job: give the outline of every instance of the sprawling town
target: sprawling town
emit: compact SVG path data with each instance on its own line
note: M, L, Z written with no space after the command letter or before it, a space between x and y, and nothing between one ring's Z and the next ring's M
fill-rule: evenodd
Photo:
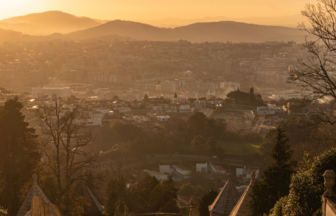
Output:
M0 216L244 216L336 216L336 162L336 64L334 60L336 49L335 11L336 0L321 0L316 6L308 4L301 14L311 25L299 24L298 29L291 28L292 19L302 19L298 16L269 18L270 25L255 24L268 21L250 17L252 23L241 23L214 17L206 17L197 21L173 19L156 20L164 26L170 21L174 23L193 23L183 26L161 27L125 20L107 20L76 16L60 11L49 11L8 18L0 21ZM303 32L310 35L304 38ZM2 11L0 2L0 19Z

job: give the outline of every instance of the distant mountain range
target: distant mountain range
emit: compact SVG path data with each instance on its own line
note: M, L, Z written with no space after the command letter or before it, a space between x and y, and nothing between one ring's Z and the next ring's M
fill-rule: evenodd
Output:
M205 41L214 42L214 41L223 42L229 41L234 42L253 42L276 41L290 41L303 42L307 33L294 28L275 26L249 24L240 22L228 21L210 21L216 18L205 18L210 22L199 22L179 27L171 28L163 28L137 22L116 20L107 22L84 17L77 17L73 15L57 11L51 11L49 12L34 14L7 19L0 21L0 29L4 29L0 33L0 42L11 40L39 40L32 35L48 35L56 32L64 34L40 37L40 40L56 39L77 40L100 40L110 42L116 40L145 40L168 41L174 41L182 39L194 42L201 42ZM13 35L12 38L7 35Z
M215 22L201 23L197 23L181 27L173 28L162 28L156 27L146 24L128 21L123 21L118 20L114 21L111 21L102 25L68 34L67 35L68 37L79 40L94 38L106 35L117 35L131 37L137 40L173 41L180 40L180 39L187 40L194 42L210 41L227 42L225 41L238 42L252 42L277 41L292 41L303 42L304 38L305 32L293 28L273 26L267 26L234 22L230 21Z
M90 18L84 17L78 17L73 15L58 11L47 11L49 12L31 14L23 16L20 16L2 20L0 20L0 27L1 29L17 31L21 32L25 34L36 35L46 35L54 33L67 33L71 32L85 29L100 25L104 21L95 20Z
M168 18L156 20L141 20L141 22L145 23L159 27L166 27L171 28L183 26L201 22L209 22L230 21L241 22L245 23L263 25L281 26L295 28L299 25L297 24L303 22L308 23L307 19L300 14L292 16L272 17L253 17L237 18L233 18L221 16L215 17L207 17L196 19L186 19Z

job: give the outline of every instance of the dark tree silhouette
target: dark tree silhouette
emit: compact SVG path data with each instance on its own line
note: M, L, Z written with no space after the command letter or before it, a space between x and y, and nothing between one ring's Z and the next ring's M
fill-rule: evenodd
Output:
M336 28L335 30L336 22L336 0L320 0L318 4L307 4L305 9L302 11L302 15L306 17L311 25L311 27L306 27L304 23L299 24L299 28L309 33L311 37L307 39L304 48L308 49L309 56L305 59L298 60L299 66L290 70L289 75L289 82L298 86L304 93L305 98L314 100L322 98L326 96L332 98L335 102L336 96L336 81L334 73L336 72L336 62L334 57L336 53ZM322 111L312 114L317 123L326 122L330 124L336 124L336 117L326 112Z
M289 145L287 144L288 140L286 136L284 131L278 126L278 131L276 139L276 143L271 154L274 161L274 163L265 170L262 174L260 180L255 181L251 189L251 199L249 204L250 216L258 216L264 213L268 213L274 206L279 199L289 194L290 178L294 171L295 162L290 161L293 153L290 149Z

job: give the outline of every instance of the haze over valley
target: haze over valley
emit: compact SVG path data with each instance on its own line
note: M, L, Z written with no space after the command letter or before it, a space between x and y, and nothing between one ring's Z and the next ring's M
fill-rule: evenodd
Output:
M55 33L60 33L63 35L57 35L58 38L77 40L81 40L99 38L103 40L111 40L110 35L117 36L139 40L174 41L182 39L194 42L212 41L215 42L224 42L228 41L235 42L261 42L270 40L303 42L306 33L295 28L276 26L269 26L230 21L202 22L197 22L184 26L172 28L162 28L142 23L137 22L116 20L112 21L101 21L92 19L85 17L78 17L65 13L57 11L52 11L43 13L11 18L0 21L0 28L4 30L11 30L16 32L3 31L4 33L0 36L0 40L32 40L39 40L38 38L30 36L43 36L44 38ZM10 39L7 35L14 35ZM23 36L19 36L19 31Z
M336 0L147 0L0 0L0 216L253 216L336 216L336 132L336 42Z

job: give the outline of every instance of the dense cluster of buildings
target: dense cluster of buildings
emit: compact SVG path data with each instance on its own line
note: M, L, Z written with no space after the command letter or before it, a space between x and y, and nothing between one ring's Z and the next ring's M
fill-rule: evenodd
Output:
M126 100L143 98L143 91L153 96L166 96L176 93L180 96L190 98L208 97L225 98L227 93L233 90L247 90L253 86L257 92L266 97L281 97L294 87L286 83L288 73L297 63L297 58L303 58L308 54L301 46L293 42L285 43L241 43L237 44L227 43L191 43L186 41L168 42L142 41L122 41L111 43L102 41L96 42L77 42L51 41L51 42L8 44L0 46L0 86L12 91L30 92L34 94L55 92L65 97L72 93L79 97L96 96L100 98L110 99L115 95ZM92 91L98 88L106 88L102 91Z

